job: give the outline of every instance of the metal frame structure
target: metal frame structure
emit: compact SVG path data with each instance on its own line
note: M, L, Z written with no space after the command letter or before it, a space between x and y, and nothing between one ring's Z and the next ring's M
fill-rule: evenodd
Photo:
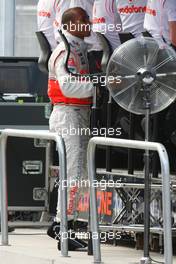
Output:
M8 246L8 204L7 197L8 197L7 193L6 172L6 145L8 136L14 137L33 138L49 140L54 140L56 143L59 157L60 173L60 181L67 181L66 166L66 157L65 146L63 138L56 133L52 133L48 131L44 130L43 131L39 130L25 130L9 129L5 129L1 132L0 139L0 184L1 206L1 242L3 246ZM60 226L61 234L61 254L64 258L68 256L68 244L67 235L65 239L65 233L66 235L68 230L67 225L67 187L65 187L60 189L61 213L62 217L61 218L61 228Z
M163 212L163 220L164 242L164 256L165 264L173 264L172 257L172 241L171 218L171 210L170 182L169 163L168 156L165 147L161 144L153 142L140 141L134 140L117 139L109 138L95 137L89 140L87 157L88 163L88 172L90 183L90 203L92 206L90 207L91 225L91 230L94 236L93 243L93 247L94 263L102 263L101 257L100 242L99 232L98 215L97 208L96 189L94 183L96 179L95 154L96 146L99 145L118 147L136 149L148 150L157 151L160 159L161 166L162 188L163 196L162 194ZM146 259L142 258L140 263L144 263Z

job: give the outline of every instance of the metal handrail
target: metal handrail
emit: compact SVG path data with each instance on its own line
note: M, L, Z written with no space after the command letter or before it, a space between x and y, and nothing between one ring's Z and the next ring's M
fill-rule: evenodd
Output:
M102 263L101 258L100 242L98 220L97 203L96 194L96 190L94 182L96 178L95 155L96 146L99 145L118 147L127 148L137 149L150 150L157 151L159 155L161 166L162 184L162 188L163 196L162 194L163 212L163 218L164 240L164 256L165 264L173 264L172 249L172 241L171 218L171 204L170 187L170 183L169 162L167 153L165 148L162 144L151 142L132 140L119 139L109 138L95 137L90 139L88 147L87 157L88 163L88 174L90 182L90 215L91 229L93 236L93 247L94 263Z
M7 197L8 197L6 173L6 145L8 136L14 137L33 138L43 139L48 140L52 140L56 142L59 157L60 173L60 181L64 183L67 179L66 168L66 155L65 146L63 138L56 133L54 133L44 130L25 130L9 129L5 129L1 131L0 140L0 175L1 209L1 242L3 246L8 246L8 211L7 213L8 204ZM64 234L67 234L68 229L67 224L67 186L60 184L65 187L60 189L60 193L61 215L61 221L60 225L61 237L61 255L67 258L68 254L68 241Z

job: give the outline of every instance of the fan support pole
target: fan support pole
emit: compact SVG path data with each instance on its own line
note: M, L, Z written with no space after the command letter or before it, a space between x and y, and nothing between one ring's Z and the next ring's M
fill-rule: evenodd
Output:
M149 253L150 227L150 200L151 192L150 185L151 181L150 176L150 155L149 150L145 150L144 159L144 187L145 185L144 192L144 257L141 259L140 264L150 264L151 262ZM149 142L150 136L150 88L147 84L145 87L144 85L144 99L146 112L145 113L145 141Z

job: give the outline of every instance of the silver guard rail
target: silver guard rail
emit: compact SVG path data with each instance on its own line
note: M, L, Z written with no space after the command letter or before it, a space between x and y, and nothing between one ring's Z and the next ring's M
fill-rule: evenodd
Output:
M55 133L50 132L45 130L25 130L9 129L5 129L1 131L0 140L0 184L1 206L1 242L3 246L8 246L8 202L7 198L8 196L7 189L6 166L6 145L8 136L14 137L33 138L49 140L52 140L56 142L58 153L59 158L60 174L60 181L67 181L66 166L66 158L65 145L62 137ZM61 239L61 254L64 258L68 256L68 241L64 234L67 234L68 229L67 224L67 187L60 188L61 216L62 214L61 221L60 233Z
M137 149L150 150L157 151L159 155L161 166L162 185L162 189L163 195L162 194L163 212L163 218L164 240L164 256L165 264L173 264L172 247L172 241L171 218L171 207L170 184L170 179L169 162L167 153L165 148L162 144L151 142L139 141L133 140L117 139L109 138L95 137L90 139L88 147L87 157L88 165L88 174L90 182L90 216L91 230L94 235L93 243L93 247L94 263L102 263L101 259L100 240L99 233L97 205L96 194L96 189L94 184L93 184L96 179L95 154L96 145L100 145L117 147Z

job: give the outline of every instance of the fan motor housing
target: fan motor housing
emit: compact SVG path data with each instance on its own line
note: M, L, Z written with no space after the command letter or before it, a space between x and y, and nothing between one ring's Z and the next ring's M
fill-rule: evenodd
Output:
M148 85L152 84L156 77L156 74L154 70L147 68L143 67L145 68L140 68L137 73L138 78L140 78L140 79L144 84Z

